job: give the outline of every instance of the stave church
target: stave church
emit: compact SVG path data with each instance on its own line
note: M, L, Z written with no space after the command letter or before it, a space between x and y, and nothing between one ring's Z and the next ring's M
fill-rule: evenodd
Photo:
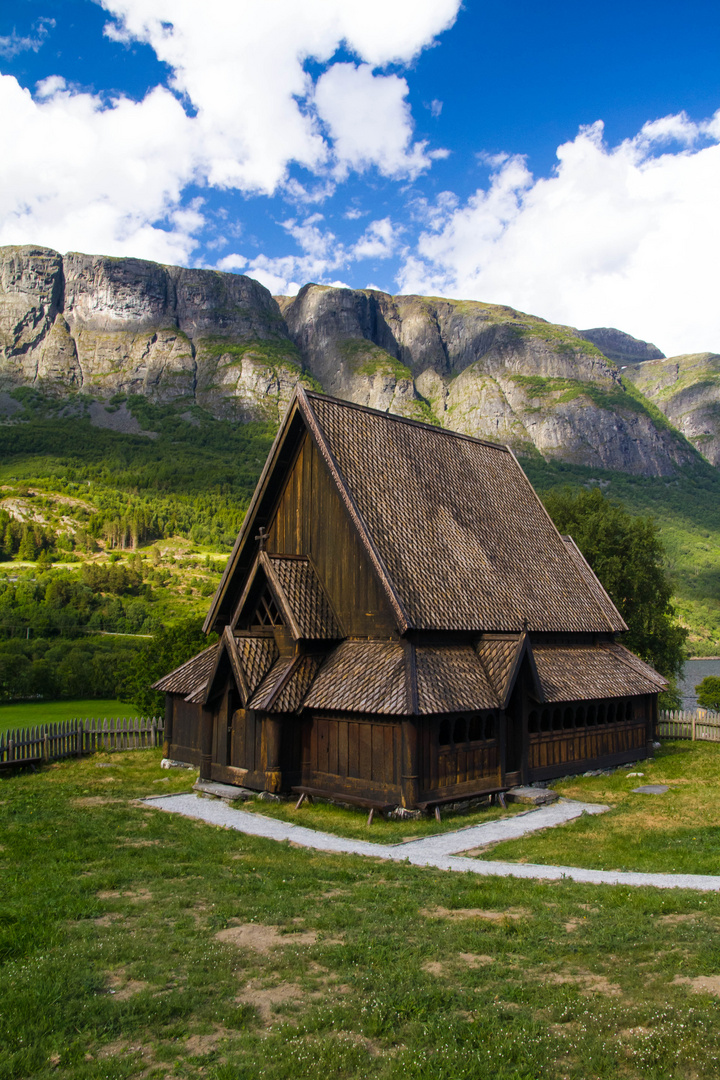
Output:
M299 384L273 445L204 625L220 639L154 685L166 694L165 756L200 766L201 777L260 791L314 795L377 809L424 809L559 776L645 758L652 741L664 678L620 643L624 621L571 538L560 536L510 448L307 391Z

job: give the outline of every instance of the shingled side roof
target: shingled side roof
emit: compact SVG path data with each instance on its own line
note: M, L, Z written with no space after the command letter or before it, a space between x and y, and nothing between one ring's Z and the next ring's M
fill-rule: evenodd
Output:
M509 448L298 389L271 454L205 624L210 630L224 607L241 553L254 543L258 506L292 419L299 413L325 461L396 614L399 629L457 630L519 632L525 623L531 631L616 632L627 627L592 573L559 534Z
M526 619L529 630L605 632L626 628L615 608L602 603L556 529L514 456L507 448L310 393L306 397L330 452L388 572L411 626L422 629L519 631Z

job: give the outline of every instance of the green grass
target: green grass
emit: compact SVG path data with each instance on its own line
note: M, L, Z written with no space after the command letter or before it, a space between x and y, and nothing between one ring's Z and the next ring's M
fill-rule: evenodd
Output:
M484 878L302 850L164 813L133 801L140 795L184 789L193 778L160 771L158 751L141 751L59 763L40 771L0 779L3 899L0 922L0 1080L160 1080L169 1076L208 1080L299 1080L306 1077L454 1080L615 1080L619 1077L693 1080L717 1075L720 1051L716 981L720 963L717 936L720 896Z
M110 699L77 699L42 702L16 702L0 705L0 732L16 728L24 728L50 723L62 722L73 719L131 717L142 716L140 708Z
M314 829L345 837L368 840L380 844L387 843L392 844L481 824L527 810L526 806L511 803L506 809L488 806L468 812L458 812L442 811L440 823L433 816L407 821L388 820L379 815L374 818L371 826L367 824L367 811L341 807L321 802L305 803L296 811L295 800L288 802L272 803L252 801L242 804L242 809Z
M678 741L665 743L654 759L641 763L629 770L617 769L609 776L572 778L552 785L562 795L587 802L610 804L612 810L600 816L585 816L559 828L494 846L483 854L483 858L546 864L578 866L595 869L720 875L720 745L703 742ZM663 795L632 794L632 788L647 784L667 784L670 790ZM643 777L627 775L635 772L643 773Z

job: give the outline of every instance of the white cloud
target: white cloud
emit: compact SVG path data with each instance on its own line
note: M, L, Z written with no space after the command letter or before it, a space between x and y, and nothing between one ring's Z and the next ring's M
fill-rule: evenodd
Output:
M720 249L720 111L711 120L696 125L682 115L648 123L636 137L611 148L604 144L602 123L582 130L574 140L559 147L557 171L549 178L535 180L520 157L499 159L487 189L480 189L462 206L448 193L434 209L429 225L421 235L414 253L406 259L398 281L403 291L452 296L509 304L552 320L584 328L609 324L654 342L668 354L709 349L720 351L720 310L717 303L717 253ZM658 147L671 141L682 148L658 153Z
M295 241L299 249L299 253L277 257L270 257L263 254L249 260L237 252L220 259L216 265L219 270L238 270L258 280L276 294L294 295L306 282L346 287L345 283L334 278L334 273L342 267L347 269L353 262L367 258L388 258L395 252L401 230L388 218L372 222L358 241L349 246L342 243L331 230L322 227L323 215L316 213L302 220L290 219L282 223L282 227Z
M42 17L38 20L33 28L34 33L24 36L17 34L15 30L9 35L0 37L0 55L10 59L26 51L38 52L46 40L51 29L55 27L56 23L54 19Z
M326 123L333 141L337 176L345 177L351 169L360 172L374 164L383 175L394 178L405 177L413 178L432 164L425 142L412 143L413 124L407 100L408 88L406 80L395 75L375 75L368 63L357 66L347 63L334 64L318 81L314 100L319 116Z
M196 138L203 138L203 168L210 184L272 194L286 178L288 162L294 161L316 171L332 158L332 150L320 130L312 108L313 83L303 67L308 58L327 64L342 43L373 69L393 62L408 63L454 21L460 0L371 0L358 6L343 0L243 0L208 0L200 6L193 0L100 0L114 19L114 35L149 42L159 58L172 67L174 88L186 96L197 110ZM388 93L384 75L371 76L363 85L369 94L376 90L373 79ZM397 112L402 146L409 140L404 116ZM379 165L389 164L388 148L381 147ZM338 119L338 135L342 140L346 129Z
M186 261L203 220L197 203L182 209L181 191L192 175L194 160L188 152L191 121L170 91L157 87L140 104L121 97L109 106L90 94L74 92L57 78L43 85L41 99L37 101L10 76L0 76L0 222L0 244L38 242L63 250L76 249L112 254L130 254L169 261Z
M376 258L387 258L394 254L397 247L399 230L395 228L389 217L384 219L371 222L365 233L352 248L353 259Z
M242 272L247 265L247 258L239 253L232 253L225 256L218 261L215 268L224 272Z
M287 195L299 204L322 200L334 191L333 169L376 167L389 176L413 175L433 159L424 146L412 143L412 124L405 100L407 86L402 78L375 71L392 62L407 64L453 22L461 0L369 0L361 6L333 0L211 0L99 0L111 17L106 33L114 40L147 42L171 70L171 88L155 87L138 103L121 96L109 101L74 89L50 72L33 96L8 75L0 79L0 243L31 242L117 254L129 253L179 262L188 261L203 223L199 209L183 209L183 193L190 183L270 195L287 183ZM329 67L324 77L332 80L334 69L347 67L356 74L337 78L347 89L347 108L359 114L363 92L386 111L376 150L365 137L353 139L340 112L326 101L326 82L319 95L330 114L321 121L315 105L315 87L304 66L311 59ZM288 178L288 168L295 162L319 178L313 185ZM331 60L342 44L360 64L332 65ZM47 24L22 46L33 48ZM20 47L21 39L6 40L6 50Z

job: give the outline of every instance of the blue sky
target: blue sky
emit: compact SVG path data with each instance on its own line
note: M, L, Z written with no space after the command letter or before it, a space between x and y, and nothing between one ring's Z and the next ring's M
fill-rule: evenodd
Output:
M572 326L614 325L655 342L668 354L720 349L717 255L720 245L720 5L707 3L495 4L449 0L247 0L16 0L0 8L0 241L150 258L252 274L275 292L295 292L306 280L470 298L511 305Z

